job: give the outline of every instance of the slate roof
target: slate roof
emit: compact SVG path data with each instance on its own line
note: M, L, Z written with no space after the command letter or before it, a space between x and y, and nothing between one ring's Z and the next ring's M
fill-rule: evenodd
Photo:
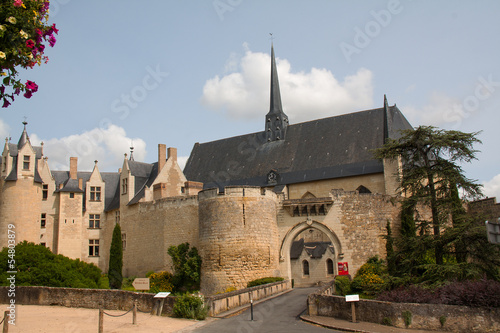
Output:
M400 130L413 128L396 105L389 107L386 103L384 107L316 120L290 125L287 128L285 139L269 142L265 141L265 132L259 132L200 144L196 142L183 172L189 181L204 182L204 188L222 187L230 185L268 186L267 174L274 169L279 176L276 184L287 184L384 172L382 162L373 158L371 150L381 147L387 137L398 138Z
M137 162L133 160L129 160L128 162L131 173L135 178L135 195L131 201L126 205L131 205L137 203L140 199L144 197L145 188L151 186L156 177L158 173L158 163L156 162L152 164L140 162Z
M290 259L298 259L304 250L312 258L322 258L326 251L330 249L331 251L332 246L331 242L304 242L304 238L296 241L292 242L290 253Z

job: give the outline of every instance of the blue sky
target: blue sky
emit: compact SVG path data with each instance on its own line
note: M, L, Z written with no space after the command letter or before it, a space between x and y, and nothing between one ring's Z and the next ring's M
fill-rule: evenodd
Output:
M382 106L384 93L392 106L395 102L413 125L430 125L469 132L482 131L479 160L464 166L468 176L485 184L485 195L500 197L500 159L497 146L500 103L500 71L498 34L500 30L500 1L416 1L404 0L376 1L218 0L196 1L151 0L139 1L51 0L51 20L60 29L56 46L46 52L50 59L49 63L23 73L23 78L34 80L39 86L38 92L29 100L20 97L10 108L0 110L0 135L17 141L21 133L23 117L27 117L29 133L34 144L43 143L52 169L68 169L69 156L79 156L79 170L91 170L94 160L99 160L100 171L117 171L133 140L135 159L148 162L157 160L157 143L178 148L181 163L187 159L194 144L262 130L269 103L269 81L270 33L273 33L284 110L294 123Z

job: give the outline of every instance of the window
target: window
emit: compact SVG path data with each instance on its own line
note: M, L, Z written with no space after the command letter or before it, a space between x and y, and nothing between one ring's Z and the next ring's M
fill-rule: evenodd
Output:
M89 228L100 228L100 214L89 214Z
M118 223L116 224L120 223L120 212L119 210L115 212L115 223Z
M303 275L305 276L309 276L309 264L307 260L304 260L302 264L303 264Z
M122 249L125 250L126 248L126 233L122 233Z
M101 201L101 187L97 187L91 186L90 189L90 201Z
M327 267L327 274L329 275L333 275L334 273L334 268L333 261L331 259L327 259L326 263Z
M43 242L39 244L41 245L45 247L46 247L46 244L47 243Z
M125 178L123 179L122 180L122 194L126 194L128 189L128 180L129 179Z
M24 155L23 158L23 170L29 170L30 168L30 156L26 155Z
M74 194L75 193L71 192L70 191L69 198L74 198Z
M47 200L48 198L48 184L43 184L42 187L42 200Z
M45 228L46 226L46 213L41 213L41 228Z
M97 239L89 240L89 256L99 256L99 240Z

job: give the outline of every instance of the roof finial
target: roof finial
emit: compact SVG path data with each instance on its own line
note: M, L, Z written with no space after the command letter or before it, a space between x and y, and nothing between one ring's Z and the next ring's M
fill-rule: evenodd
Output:
M133 139L131 142L130 152L130 156L129 160L134 161L133 152L134 148L133 143Z

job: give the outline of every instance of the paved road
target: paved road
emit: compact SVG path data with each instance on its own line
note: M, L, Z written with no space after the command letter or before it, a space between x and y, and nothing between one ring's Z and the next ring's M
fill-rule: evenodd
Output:
M306 308L307 295L312 292L315 288L298 288L284 295L261 303L254 306L254 321L250 321L251 314L250 309L246 310L239 315L224 319L220 319L195 330L192 332L209 333L217 333L221 332L242 333L273 332L282 332L291 333L298 332L302 333L309 332L315 333L326 332L332 333L337 331L312 325L301 321L298 317Z

